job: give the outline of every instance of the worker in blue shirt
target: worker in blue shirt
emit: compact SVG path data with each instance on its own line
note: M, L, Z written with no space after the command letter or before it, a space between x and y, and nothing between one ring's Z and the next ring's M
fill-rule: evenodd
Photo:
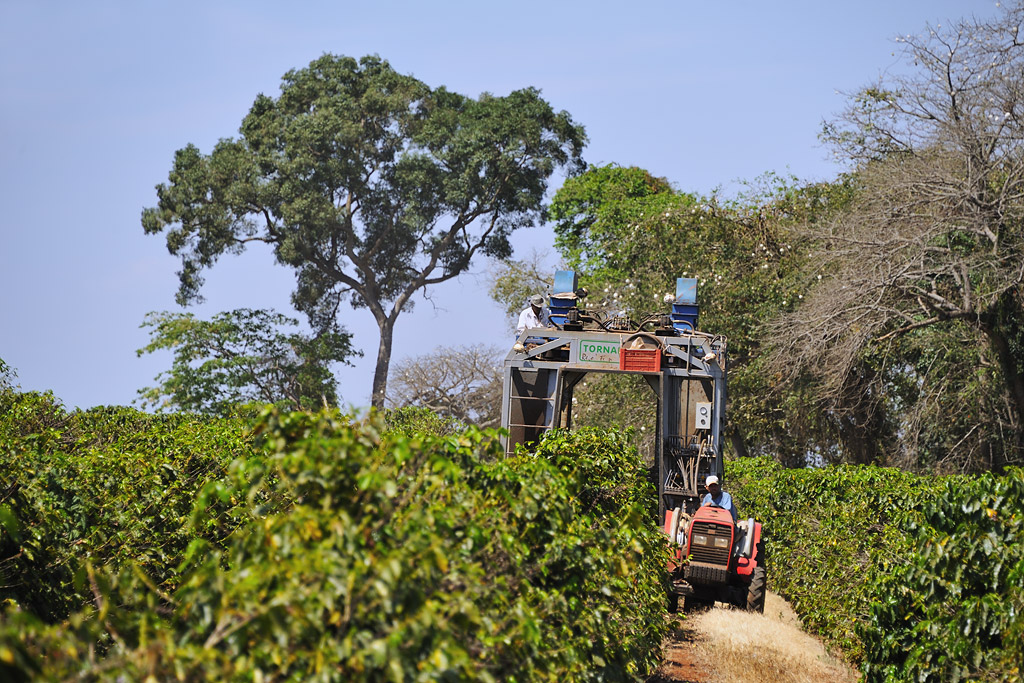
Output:
M702 506L711 505L725 509L729 511L735 524L737 518L737 511L732 501L730 494L722 490L720 486L718 477L714 475L709 475L705 482L708 492L704 497L701 504Z

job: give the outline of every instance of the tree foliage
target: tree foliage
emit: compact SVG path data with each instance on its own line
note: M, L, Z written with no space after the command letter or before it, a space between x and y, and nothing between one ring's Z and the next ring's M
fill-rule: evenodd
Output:
M534 251L530 256L524 259L507 259L497 262L490 273L490 284L489 293L492 299L502 307L508 319L510 330L514 330L521 312L529 305L528 300L532 295L549 293L554 279L554 272L543 264L543 254Z
M668 182L641 169L609 166L590 170L567 181L554 198L550 212L555 222L556 244L570 267L576 268L591 291L586 307L640 319L651 313L668 312L677 277L697 277L701 329L728 337L730 360L730 439L736 454L773 454L787 462L802 463L809 452L832 458L833 426L816 419L805 395L798 391L782 394L775 390L776 378L763 369L763 328L776 314L794 307L807 287L803 274L806 255L802 243L793 238L792 227L800 222L815 221L842 204L847 190L844 182L798 186L788 180L768 175L738 198L702 197L674 190ZM628 405L650 402L644 386Z
M640 217L657 215L662 209L674 204L677 197L667 180L655 177L643 169L609 165L601 167L590 167L584 175L566 182L559 191L550 209L550 215L556 226L556 247L569 264L584 271L605 270L626 262L621 250L629 248L624 238L629 230L635 231Z
M351 335L333 325L313 336L282 330L299 325L298 321L267 310L241 309L216 315L210 320L201 320L190 314L163 312L149 314L141 327L150 327L150 343L137 351L138 355L164 350L174 351L172 369L155 377L159 385L139 391L141 404L163 410L227 414L235 405L253 402L280 404L290 409L312 409L337 403L336 380L329 366L334 363L346 362L354 353L351 347Z
M585 134L566 112L555 112L535 89L521 89L501 98L485 93L476 100L398 73L378 57L353 58L324 55L302 69L284 75L280 97L259 96L242 123L239 139L222 139L208 155L191 145L177 151L168 183L157 186L159 205L143 210L142 224L149 235L167 231L167 248L182 259L180 304L198 299L202 272L223 254L240 252L252 240L272 245L277 262L295 269L298 281L293 300L317 329L334 321L343 299L371 311L381 333L371 402L379 408L384 403L394 324L399 314L411 306L414 293L464 273L477 254L506 258L512 252L508 237L517 228L535 224L541 217L548 178L561 166L573 171L579 165Z
M0 357L0 391L13 388L14 381L16 377L16 371L12 368Z
M863 426L888 422L897 457L927 463L945 462L962 469L997 468L1024 458L1024 377L1022 373L1024 241L1024 48L1019 36L1024 7L1017 2L993 21L963 20L902 39L908 68L904 75L888 75L853 95L843 116L825 128L825 137L856 169L855 195L847 210L810 230L807 237L815 242L815 265L825 277L799 309L781 318L774 329L776 369L792 380L807 376L828 409Z

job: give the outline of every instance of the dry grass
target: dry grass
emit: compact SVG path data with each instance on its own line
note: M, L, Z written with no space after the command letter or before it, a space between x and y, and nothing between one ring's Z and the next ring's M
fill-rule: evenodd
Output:
M800 629L799 621L788 604L776 595L768 593L764 616L739 610L718 608L703 613L691 615L693 626L703 637L698 647L707 669L714 672L711 681L762 681L774 683L817 683L821 681L850 682L857 681L858 677L851 669L828 653L820 642Z

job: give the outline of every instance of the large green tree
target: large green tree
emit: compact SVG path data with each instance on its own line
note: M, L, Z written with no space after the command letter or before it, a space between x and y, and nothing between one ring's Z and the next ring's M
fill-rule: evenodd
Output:
M521 89L501 98L485 93L476 99L427 85L413 77L399 73L377 56L354 58L324 55L305 68L285 73L279 97L259 95L241 124L240 137L221 140L209 155L190 144L176 153L168 183L157 186L158 206L143 210L142 223L147 234L166 232L169 252L181 257L179 304L200 299L201 273L225 253L238 253L254 240L272 245L277 262L295 269L298 281L292 300L317 329L335 321L342 301L370 310L381 332L372 391L373 406L384 404L395 322L402 311L410 309L414 293L464 273L478 253L501 258L511 255L510 232L540 221L548 179L558 168L579 169L586 135L566 112L556 112L534 88Z
M637 320L653 313L667 313L677 277L699 278L700 329L729 338L730 410L728 437L737 455L766 453L792 464L802 463L811 452L833 458L834 425L825 424L807 409L807 398L798 391L776 392L775 377L763 370L762 331L767 321L796 304L805 289L802 272L805 257L800 244L789 240L793 223L816 220L846 195L844 183L800 186L786 179L769 175L750 185L740 197L728 200L715 195L704 197L676 190L667 182L643 169L613 166L595 167L567 181L553 199L550 214L555 223L556 245L570 267L580 270L591 293L586 306L612 313L624 311ZM632 405L619 397L617 404ZM579 401L587 400L581 391Z

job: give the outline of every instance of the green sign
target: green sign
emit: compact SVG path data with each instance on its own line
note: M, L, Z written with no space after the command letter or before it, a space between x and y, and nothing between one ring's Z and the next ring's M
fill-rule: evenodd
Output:
M619 340L591 340L581 339L578 343L577 361L581 363L604 364L618 366L620 361L620 351L621 345Z

